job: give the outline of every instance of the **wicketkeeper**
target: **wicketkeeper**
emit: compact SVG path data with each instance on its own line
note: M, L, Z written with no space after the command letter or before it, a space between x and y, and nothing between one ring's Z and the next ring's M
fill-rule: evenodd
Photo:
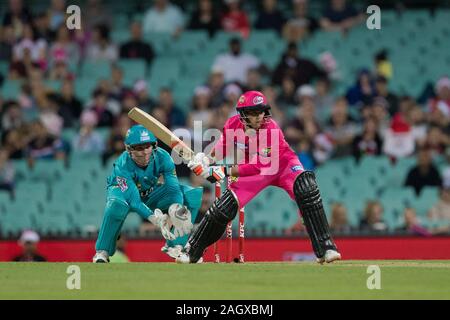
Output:
M135 125L128 130L125 140L126 150L114 163L112 172L107 181L107 200L102 223L96 244L96 252L92 262L109 262L109 257L114 254L116 247L116 241L120 233L123 224L129 212L134 211L144 219L148 220L159 228L163 236L167 241L162 250L174 258L179 255L180 251L187 241L200 207L203 189L180 185L175 170L175 165L170 155L164 150L157 147L157 140L151 132L141 125Z

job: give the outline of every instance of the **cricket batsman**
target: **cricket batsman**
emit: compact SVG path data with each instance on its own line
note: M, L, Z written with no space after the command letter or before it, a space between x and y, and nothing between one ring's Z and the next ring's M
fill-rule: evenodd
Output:
M159 228L163 236L167 241L162 250L174 258L179 255L180 251L186 243L201 205L203 189L180 185L176 175L174 162L168 152L157 147L157 140L154 134L141 125L135 125L128 130L125 140L126 151L114 162L112 172L107 180L107 200L103 220L95 247L96 253L92 262L99 263L109 263L109 257L115 253L117 240L124 222L129 212L134 211L143 219L148 220ZM175 248L180 248L177 253Z
M230 152L236 152L238 160L235 165L225 168L224 176L231 176L229 188L216 200L207 212L197 228L192 232L184 251L175 261L181 263L194 263L201 259L206 248L220 239L226 228L227 223L234 219L239 209L243 207L261 191L268 186L276 186L284 189L297 204L302 215L303 220L311 240L313 249L319 263L332 262L342 258L331 236L322 201L314 173L305 170L294 152L288 145L280 128L271 117L270 108L264 95L257 91L248 91L241 95L237 103L236 108L238 114L226 121L221 137L209 156L199 152L188 164L189 168L196 174L204 177L210 180L212 176L216 177L220 171L216 170L215 162L228 157Z

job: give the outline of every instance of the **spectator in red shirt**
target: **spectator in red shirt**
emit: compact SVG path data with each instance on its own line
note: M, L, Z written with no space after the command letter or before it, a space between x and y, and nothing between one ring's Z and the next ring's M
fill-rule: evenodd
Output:
M222 16L221 21L222 27L225 31L230 32L239 32L245 38L249 37L250 29L250 25L248 16L246 12L244 12L241 8L240 0L225 0L225 2L227 9L224 15Z
M410 156L414 152L415 148L415 137L411 126L406 118L406 110L405 113L401 112L396 113L392 119L390 126L386 130L384 134L383 151L385 154L391 158L391 161L395 162L398 158L402 158ZM406 100L400 105L405 105L405 107L407 103Z

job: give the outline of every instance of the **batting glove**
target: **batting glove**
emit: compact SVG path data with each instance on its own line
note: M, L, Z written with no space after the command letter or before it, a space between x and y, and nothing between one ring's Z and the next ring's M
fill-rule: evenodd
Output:
M225 177L225 173L224 172L223 167L219 166L208 166L201 175L210 182L213 183L218 182L222 182Z
M208 157L203 153L198 153L189 161L188 166L197 176L202 175L202 174L210 164Z

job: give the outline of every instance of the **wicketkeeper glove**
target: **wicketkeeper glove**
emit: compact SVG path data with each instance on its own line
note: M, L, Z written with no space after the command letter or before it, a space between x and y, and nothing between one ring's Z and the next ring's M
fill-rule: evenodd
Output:
M171 227L169 223L170 221L169 216L165 214L159 209L155 209L154 214L149 216L148 220L152 223L159 228L163 236L166 240L175 240L176 236L171 232L170 231L170 227Z
M180 204L174 203L169 207L168 212L170 218L170 222L172 223L174 230L174 234L177 238L185 235L190 234L193 228L193 225L191 221L191 212L187 207Z

